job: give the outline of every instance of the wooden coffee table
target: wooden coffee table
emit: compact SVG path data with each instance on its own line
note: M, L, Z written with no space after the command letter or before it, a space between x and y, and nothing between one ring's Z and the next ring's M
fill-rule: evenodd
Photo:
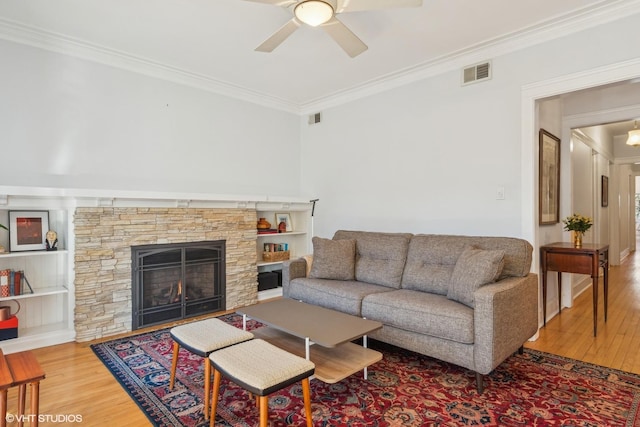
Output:
M367 334L383 327L380 322L365 319L287 298L283 298L239 309L236 313L243 314L243 326L246 330L247 317L268 325L251 331L254 335L292 353L312 361L316 364L315 378L327 383L335 383L359 371L364 371L365 380L367 376L367 367L383 358L380 352L367 348ZM363 337L362 347L350 341Z

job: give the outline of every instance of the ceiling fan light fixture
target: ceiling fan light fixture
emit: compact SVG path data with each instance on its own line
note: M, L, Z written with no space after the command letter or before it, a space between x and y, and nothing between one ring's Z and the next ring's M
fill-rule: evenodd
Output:
M626 144L632 146L640 146L640 129L637 128L637 120L634 124L634 129L630 130L628 133L628 140L627 138Z
M321 0L306 0L295 6L294 13L297 19L306 24L315 27L325 23L331 19L334 14L334 10L332 6L326 2Z

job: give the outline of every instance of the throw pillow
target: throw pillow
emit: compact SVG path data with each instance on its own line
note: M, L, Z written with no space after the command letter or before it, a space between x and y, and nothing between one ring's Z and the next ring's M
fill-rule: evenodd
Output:
M504 265L504 256L505 254L503 250L485 250L474 247L469 247L462 252L457 261L453 270L447 296L448 299L454 300L473 308L475 303L474 298L475 291L484 285L495 282L500 275Z
M355 264L356 244L356 240L334 240L317 237L313 237L312 241L313 245L313 261L309 277L312 278L342 280L355 280Z

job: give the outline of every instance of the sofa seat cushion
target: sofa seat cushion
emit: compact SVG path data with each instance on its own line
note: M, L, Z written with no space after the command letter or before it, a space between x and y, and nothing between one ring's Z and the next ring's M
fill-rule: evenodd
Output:
M447 298L446 296L410 290L396 290L391 292L371 294L365 297L362 304L362 317L380 322L404 330L466 344L474 344L474 312L471 308Z
M287 297L353 315L361 317L362 300L367 294L392 291L388 287L355 281L348 281L305 278L296 278L290 282L289 289Z
M355 279L362 282L396 288L400 288L404 268L412 234L406 233L390 233L340 230L333 235L333 240L356 240L356 252Z

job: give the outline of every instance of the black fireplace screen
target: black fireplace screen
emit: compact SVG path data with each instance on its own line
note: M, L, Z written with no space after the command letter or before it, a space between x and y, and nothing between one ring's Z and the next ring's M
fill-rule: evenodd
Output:
M136 246L132 246L132 329L136 330L142 327L219 311L225 310L225 240L201 242Z

